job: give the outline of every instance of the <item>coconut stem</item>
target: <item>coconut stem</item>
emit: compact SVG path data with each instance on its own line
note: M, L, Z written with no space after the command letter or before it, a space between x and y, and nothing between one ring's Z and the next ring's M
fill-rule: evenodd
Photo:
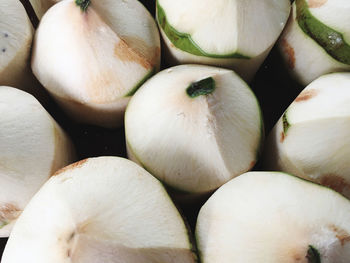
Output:
M80 7L83 12L85 12L90 4L90 0L75 0L75 3Z
M309 249L308 249L306 258L308 259L308 263L321 263L320 255L317 249L316 250L313 246L309 245Z
M211 77L204 79L190 84L190 85L186 90L187 94L192 98L194 98L201 95L205 95L209 94L213 92L215 88L215 82L213 78Z

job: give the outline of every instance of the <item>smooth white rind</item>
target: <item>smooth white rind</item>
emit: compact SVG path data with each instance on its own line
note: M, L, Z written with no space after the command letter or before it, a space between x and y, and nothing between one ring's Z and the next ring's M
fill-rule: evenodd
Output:
M307 86L301 93L300 97L289 106L288 111L288 122L292 125L298 123L316 120L339 118L345 118L350 116L350 104L349 106L350 92L349 86L350 84L350 72L348 73L335 73L322 76ZM310 99L304 101L300 98L305 94L310 94Z
M329 27L340 33L344 36L346 42L350 45L350 15L349 17L350 9L350 2L347 0L307 0L311 14L320 21ZM318 5L317 2L321 2ZM311 3L315 2L314 5Z
M66 262L82 262L97 263L102 261L114 263L125 262L141 262L194 263L189 241L187 230L179 213L161 183L150 175L146 171L130 161L116 157L101 157L84 160L66 168L48 181L35 196L20 217L6 246L3 257L2 263L20 262L24 260L29 263ZM22 253L17 253L20 248Z
M282 30L287 20L290 9L290 5L289 1L263 0L244 1L240 0L218 0L214 2L207 0L194 0L190 1L182 0L175 1L169 0L158 0L159 4L164 10L169 24L179 32L189 34L195 43L204 51L209 54L222 55L237 53L251 57L258 56L270 47L275 42Z
M92 0L91 6L100 14L103 14L103 19L118 35L122 39L128 44L130 48L136 51L141 55L158 71L160 67L160 38L157 25L154 19L147 9L142 5L140 1L130 0L117 0L119 1L102 0L96 1ZM138 19L131 19L136 17Z
M195 43L204 51L209 54L216 55L224 55L236 53L250 57L250 59L224 58L217 58L201 56L197 56L176 48L161 28L162 37L166 45L166 52L169 57L169 61L175 64L197 63L216 66L220 66L233 69L243 78L247 81L251 81L260 66L268 54L280 34L286 23L290 10L290 5L289 1L259 1L249 2L237 0L203 1L182 1L159 0L159 4L164 10L169 24L179 32L189 34Z
M197 220L196 235L201 262L206 263L210 262L227 263L231 262L260 263L278 263L307 262L306 255L310 245L314 246L319 252L323 263L347 263L350 256L350 244L349 240L350 226L350 202L340 195L326 188L307 182L286 174L269 172L251 172L242 175L232 180L217 190L201 209Z
M167 56L167 61L171 64L192 64L190 63L217 66L221 66L225 68L232 69L241 77L246 81L250 82L269 53L273 46L272 46L262 54L254 58L250 59L221 58L214 58L199 56L194 55L183 51L175 47L167 37L161 27L160 30L163 40L166 45L165 47L165 52Z
M19 0L0 0L0 85L13 86L20 89L25 89L26 91L33 92L34 79L30 69L30 65L29 61L30 57L30 52L34 31L25 9Z
M350 127L350 93L349 89L350 81L350 73L333 73L319 78L313 82L303 90L296 100L290 105L285 114L289 125L287 132L283 134L283 122L282 117L278 122L270 134L266 144L266 151L264 155L265 163L265 168L270 169L279 170L291 173L303 178L331 187L340 192L345 196L350 197L350 170L349 166L350 158L350 149L349 151L350 140L348 134Z
M289 66L289 70L294 77L303 85L305 86L309 84L317 78L325 74L335 72L350 71L350 66L339 62L333 58L315 41L303 32L301 28L300 28L296 19L296 10L295 3L292 4L292 14L278 43L282 56ZM337 13L332 13L333 17Z
M160 50L159 37L155 23L145 8L135 0L123 1L113 1L107 0L92 2L85 13L78 7L73 0L64 0L53 6L43 17L36 34L33 51L32 68L34 73L43 85L67 112L80 121L108 127L114 127L120 125L125 108L129 99L128 95L135 88L149 75L159 68L160 58ZM135 22L129 23L131 17L141 17Z
M64 132L34 97L29 94L14 88L0 86L0 146L1 150L0 155L0 183L1 187L0 196L0 225L7 224L0 229L0 236L5 237L9 235L13 224L30 199L47 179L57 170L73 161L73 147L69 139Z
M178 190L195 193L204 193L215 189L232 178L252 168L256 161L262 137L262 122L258 103L254 95L247 85L232 71L208 66L190 65L183 65L162 71L144 84L131 100L126 112L125 121L126 139L130 157L140 163L153 174L170 186ZM208 95L192 98L187 95L186 90L189 84L212 76L216 85L215 91Z

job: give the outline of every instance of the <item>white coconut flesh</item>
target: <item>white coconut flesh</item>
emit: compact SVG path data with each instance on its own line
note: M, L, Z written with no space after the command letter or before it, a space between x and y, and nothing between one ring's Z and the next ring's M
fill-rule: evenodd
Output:
M337 59L329 54L325 48L321 45L312 37L304 32L299 25L297 18L297 12L295 3L292 4L292 14L282 35L279 42L279 48L292 73L301 84L307 85L320 76L331 72L350 71L350 65ZM308 3L308 9L314 20L316 19L331 30L336 32L329 35L329 44L327 45L337 47L342 41L349 46L350 40L349 41L350 30L348 26L350 22L348 14L350 11L349 1L338 1L310 0ZM350 59L350 53L346 56Z
M30 199L46 180L57 170L65 166L73 161L73 148L68 138L63 131L33 96L17 89L8 87L0 86L0 168L0 183L1 187L0 196L0 237L5 237L9 235L15 221Z
M161 7L164 12L169 25L174 29L180 33L189 35L195 44L206 53L219 56L228 56L237 53L245 56L249 58L257 56L265 51L275 42L282 30L287 20L290 9L290 5L289 1L259 0L248 1L236 0L218 0L214 2L209 0L194 0L190 1L182 0L175 1L169 0L158 0L158 7Z
M159 73L143 85L139 91L132 98L127 109L125 119L126 140L129 150L129 157L140 163L150 172L171 187L183 191L195 193L207 192L215 189L232 178L252 168L256 162L262 135L262 122L259 105L254 95L245 82L240 79L233 71L214 67L194 65L182 65L165 70ZM210 80L215 88L206 94L190 97L187 90L192 84Z
M311 13L314 17L332 29L342 34L346 42L350 45L350 18L349 14L350 10L350 2L346 0L307 0L308 6Z
M349 115L350 117L350 93L348 88L350 84L350 73L333 73L319 78L306 87L289 107L273 129L266 144L266 153L264 154L265 164L265 168L285 171L315 182L328 186L350 198L350 169L349 165L350 159L350 141L348 133L350 126Z
M19 0L0 0L0 85L8 85L20 87L19 83L26 77L31 46L33 35L33 28L25 10L23 6Z
M350 257L350 205L349 201L334 191L287 174L270 172L249 172L232 180L217 190L201 209L198 217L196 229L196 236L201 262L205 263L214 262L227 263L231 262L260 263L292 263L296 262L305 263L347 263Z
M18 220L4 251L2 263L18 262L39 263L72 262L97 263L101 262L118 263L132 263L136 262L149 263L191 263L195 262L190 243L188 233L182 218L161 183L143 169L131 161L116 157L100 157L81 161L65 168L60 171L45 184L30 202Z
M34 73L46 89L69 111L78 118L88 118L87 122L92 122L84 111L78 108L80 104L97 110L95 119L102 118L105 113L109 111L116 114L124 110L129 97L142 82L159 68L160 52L159 35L154 21L146 9L137 0L121 1L104 0L100 1L92 1L84 11L72 0L64 0L51 7L42 19L37 32L33 51L32 68ZM139 18L133 22L134 16Z

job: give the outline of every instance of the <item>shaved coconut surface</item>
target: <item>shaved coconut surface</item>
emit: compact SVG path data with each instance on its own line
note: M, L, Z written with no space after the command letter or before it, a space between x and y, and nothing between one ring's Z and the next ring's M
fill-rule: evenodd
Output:
M113 1L109 0L93 1L84 13L73 0L64 0L52 7L42 19L37 31L33 53L32 68L34 73L45 88L49 90L63 107L76 118L86 122L107 126L115 126L115 121L124 111L128 99L143 82L159 68L160 58L160 48L159 37L155 23L145 8L135 0L123 1ZM132 17L141 17L135 22L130 23ZM108 115L114 115L114 122Z
M33 69L43 85L56 95L98 104L110 102L128 93L129 89L136 85L138 81L152 69L152 65L138 54L132 51L102 19L92 7L88 8L85 15L72 0L67 0L59 3L46 14L43 18L37 33L34 52ZM134 78L130 78L127 74L123 74L126 70L137 74ZM40 67L46 61L57 61L44 67ZM57 20L68 15L68 19L64 19L57 25ZM53 87L49 84L54 81L60 81ZM58 49L64 51L58 53Z
M300 27L304 32L321 46L324 48L327 53L338 61L348 65L350 65L350 45L347 44L342 34L331 28L323 23L315 17L314 17L310 11L306 0L298 0L295 1L297 13L297 17L298 23Z
M350 71L350 65L343 64L330 56L323 47L322 47L314 40L302 31L296 19L296 10L295 3L292 4L292 15L288 21L288 23L281 37L278 45L282 55L285 60L286 61L290 71L300 83L306 86L314 80L322 75L333 72Z
M194 43L206 53L216 55L225 55L237 53L250 57L254 57L262 53L274 43L284 26L289 14L290 6L289 1L282 0L255 0L251 1L233 0L218 0L214 2L209 0L194 0L190 1L182 0L175 1L169 0L158 0L159 5L163 8L169 24L178 32L190 35Z
M27 71L31 44L33 36L33 28L24 8L20 1L16 0L0 0L0 85L12 85L20 88L20 85L18 85L28 72Z
M306 258L310 245L319 252L321 263L347 263L350 256L350 202L332 190L310 183L287 174L268 172L251 172L242 175L232 180L220 188L207 202L201 209L197 220L196 235L201 262L205 263L210 262L227 263L231 262L260 263L285 263L300 262L304 263L315 262Z
M5 237L10 233L13 223L17 218L29 200L47 179L58 169L70 163L73 159L73 147L68 138L58 125L34 97L29 94L14 88L0 86L0 167L0 184L2 187L0 193L0 236Z
M341 118L342 117L347 118L350 114L350 91L349 87L350 83L350 73L334 73L326 75L320 77L305 88L288 108L287 113L286 112L289 124L292 125L298 123L323 119Z
M23 261L36 263L59 262L86 262L90 263L107 262L125 263L142 262L148 263L159 262L194 262L194 257L190 249L190 244L187 230L179 213L161 183L150 175L146 171L130 161L116 157L102 157L84 160L67 167L60 171L45 184L32 200L18 221L5 249L2 262L6 263ZM17 253L20 248L22 253Z
M318 19L323 23L331 28L336 31L343 34L346 42L350 45L350 15L349 17L350 9L350 2L347 0L307 0L310 11L314 17Z
M171 64L192 64L190 63L206 65L219 66L226 68L233 69L241 77L246 81L251 81L260 66L263 62L266 57L269 53L272 46L262 54L254 58L249 59L231 58L218 58L198 56L191 54L180 49L175 47L167 37L162 28L160 28L160 32L167 47L168 56L167 59Z
M176 189L184 191L200 193L210 191L218 187L232 178L252 168L256 161L262 135L262 121L258 103L254 95L247 85L232 71L213 67L194 65L184 65L165 70L159 73L146 83L142 87L134 96L130 102L126 112L125 120L126 138L130 157L141 164L154 175L167 184ZM212 77L215 83L215 90L210 94L192 98L186 93L186 89L193 83L204 79Z
M347 132L350 128L349 115L350 117L350 92L348 88L350 83L350 73L333 73L319 78L306 87L289 107L282 118L278 122L269 136L266 146L267 151L264 155L266 168L285 171L315 182L328 186L350 198L350 170L349 166L350 158L350 149L349 151L350 140ZM288 128L286 129L286 123L288 123Z
M131 0L114 1L106 0L99 0L97 1L91 0L91 6L101 16L105 23L109 25L112 30L127 44L129 48L142 57L147 62L153 66L157 70L159 70L160 62L160 40L157 26L152 16L139 1ZM130 19L135 17L138 19Z

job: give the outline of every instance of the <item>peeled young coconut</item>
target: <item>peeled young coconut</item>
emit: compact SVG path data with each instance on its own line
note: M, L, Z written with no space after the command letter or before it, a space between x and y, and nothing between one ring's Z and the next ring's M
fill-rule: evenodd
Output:
M284 0L214 0L157 0L157 19L169 59L173 64L196 63L226 67L234 70L247 81L251 80L271 49L285 25L290 11L290 0Z
M322 75L333 72L350 71L350 1L346 0L295 0L292 7L292 14L288 22L285 30L279 41L279 46L282 56L285 60L291 73L301 84L305 86Z
M47 182L33 198L19 219L8 241L2 259L2 263L16 263L20 262L37 263L62 263L66 262L89 263L195 263L195 256L192 251L187 229L181 216L160 182L136 164L128 160L116 157L101 157L84 160L76 163L61 170Z
M256 163L263 134L263 123L258 102L255 96L246 83L237 76L233 71L214 67L195 65L182 65L162 71L144 84L131 100L125 115L125 132L129 158L140 164L155 176L173 189L188 193L201 194L207 193L217 188L232 178L251 169Z
M56 4L45 13L37 30L33 52L32 67L34 73L42 84L54 97L61 106L73 117L79 121L107 127L115 127L122 123L125 108L131 96L144 81L159 69L160 59L160 45L159 34L155 22L144 6L136 0L65 0Z
M233 179L216 191L200 210L196 228L196 237L201 263L230 263L234 262L245 263L348 263L350 256L350 202L339 194L322 186L308 182L287 174L268 172L250 172Z
M33 8L35 12L35 13L39 20L40 20L47 10L52 6L62 0L29 0L29 1Z
M69 139L64 132L54 120L33 96L23 91L10 87L0 86L0 188L0 237L7 237L9 234L17 218L31 198L41 186L54 172L73 161L73 147Z
M34 78L31 72L29 58L30 60L30 50L33 38L34 30L25 10L23 6L19 0L0 0L0 85L13 86L17 88L25 89L31 92L33 87L31 85Z
M264 161L265 169L284 171L317 183L330 187L346 196L350 199L350 138L349 134L350 126L350 73L333 73L319 78L306 87L288 108L272 130L265 146Z

